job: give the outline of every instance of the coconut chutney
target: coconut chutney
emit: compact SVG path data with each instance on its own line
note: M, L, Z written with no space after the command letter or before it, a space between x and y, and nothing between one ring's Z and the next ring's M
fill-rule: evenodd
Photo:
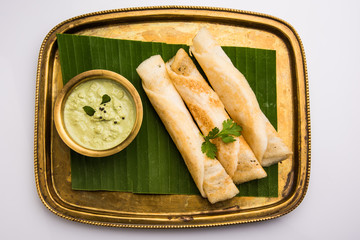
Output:
M70 137L78 144L86 148L96 150L104 150L112 148L118 145L128 137L133 128L136 117L136 108L133 100L129 92L115 81L106 79L94 79L82 83L72 90L67 99L64 106L64 125ZM89 109L92 111L84 111Z

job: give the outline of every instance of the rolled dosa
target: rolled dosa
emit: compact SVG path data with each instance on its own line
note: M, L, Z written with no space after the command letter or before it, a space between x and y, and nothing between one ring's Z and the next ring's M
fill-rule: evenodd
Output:
M137 71L142 80L142 85L150 101L163 123L182 156L193 179L202 196L208 198L209 202L213 203L232 198L239 192L235 185L218 160L209 158L201 152L201 145L204 139L200 136L200 132L193 120L184 103L180 96L171 82L167 73L163 59L158 55L151 57L143 62L138 66Z
M193 39L193 43L190 50L197 60L205 73L211 85L220 98L229 114L234 121L241 125L243 129L242 134L262 166L269 166L287 158L292 154L269 121L260 109L257 99L249 84L243 75L233 64L221 47L217 44L212 36L206 28L202 28Z
M179 49L176 55L166 63L166 67L171 80L180 95L186 104L190 112L195 120L201 131L206 136L215 127L222 129L222 122L230 118L226 112L222 103L217 95L208 84L197 69L195 65L184 49ZM229 143L225 143L220 139L214 139L213 142L217 148L217 154L216 156L234 182L237 184L252 180L267 177L266 173L257 160L251 149L242 136L238 137L234 137L236 141Z

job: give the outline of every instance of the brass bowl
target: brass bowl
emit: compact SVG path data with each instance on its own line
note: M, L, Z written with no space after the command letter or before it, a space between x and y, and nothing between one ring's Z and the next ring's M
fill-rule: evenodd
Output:
M69 147L73 150L83 155L93 157L103 157L112 155L119 152L128 146L134 139L138 133L140 129L143 117L143 108L140 96L134 86L125 78L119 74L111 71L105 70L91 70L82 73L76 76L69 81L62 89L57 97L55 102L54 113L54 117L55 125L60 137L65 143ZM65 126L63 116L65 103L70 93L80 84L93 79L105 79L112 80L118 83L125 89L126 89L132 98L135 105L136 111L136 116L135 120L134 125L130 133L126 139L116 146L108 149L102 150L95 150L84 147L72 139L68 133Z

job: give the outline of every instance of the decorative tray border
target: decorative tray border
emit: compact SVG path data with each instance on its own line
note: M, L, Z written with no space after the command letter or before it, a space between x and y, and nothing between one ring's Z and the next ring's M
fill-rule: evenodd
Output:
M40 198L44 205L53 213L68 220L89 224L114 227L149 228L170 228L205 227L245 223L267 220L279 217L292 211L300 204L305 196L308 187L310 174L311 135L310 124L309 96L308 81L304 49L300 38L292 26L280 19L268 15L245 11L221 8L206 7L162 6L160 7L150 7L130 8L96 12L82 15L67 20L54 27L46 36L41 46L39 55L36 82L34 142L34 164L36 187ZM211 19L217 19L221 22L234 25L244 22L252 26L262 26L276 32L284 38L289 45L291 62L294 72L296 95L297 102L295 107L296 117L297 138L294 145L295 155L298 160L293 166L297 173L293 180L291 189L279 201L266 205L243 210L238 207L225 208L186 214L150 214L138 213L117 215L116 211L109 211L112 213L98 212L96 208L84 210L74 208L59 196L57 189L52 186L53 170L49 160L52 156L50 138L53 130L52 115L51 111L55 96L49 95L51 84L48 80L49 76L53 77L59 72L53 72L54 68L53 64L56 48L56 34L74 31L84 26L108 22L115 18L122 21L136 21L133 19L148 19L152 21L159 19L182 19L191 17L196 21Z

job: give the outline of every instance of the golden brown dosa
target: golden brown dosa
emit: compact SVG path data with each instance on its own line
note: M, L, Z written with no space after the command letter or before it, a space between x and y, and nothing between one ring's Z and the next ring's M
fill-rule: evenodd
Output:
M226 110L234 121L243 127L243 135L245 139L250 146L262 166L269 166L287 158L292 154L288 147L287 147L274 128L263 113L260 108L255 95L247 81L241 72L234 66L229 58L222 49L215 41L213 37L206 28L202 28L193 39L193 44L190 48L191 53L193 54L205 73L211 85L220 98L224 105Z
M215 127L222 129L222 122L230 118L226 112L224 106L215 92L211 88L202 76L189 56L183 49L179 49L176 55L166 65L167 70L171 80L175 87L186 104L189 110L203 134L206 135ZM235 137L236 141L229 143L225 143L220 139L214 139L213 143L217 146L217 158L235 183L242 183L252 180L267 177L266 173L257 160L251 149L242 136Z
M204 139L200 136L200 132L193 120L184 103L180 96L171 82L167 73L163 59L158 55L151 57L140 64L136 70L141 78L143 87L148 97L182 156L202 196L208 198L209 202L213 203L232 198L239 192L235 185L218 160L209 158L201 152L201 145Z

